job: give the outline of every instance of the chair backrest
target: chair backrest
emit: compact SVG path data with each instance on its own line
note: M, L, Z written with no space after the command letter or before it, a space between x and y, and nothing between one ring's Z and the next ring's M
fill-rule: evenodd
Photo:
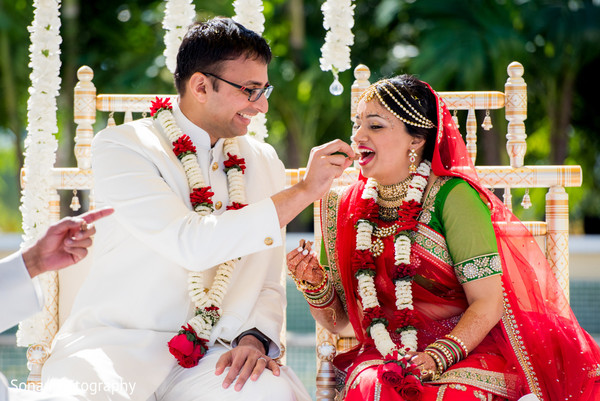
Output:
M460 125L456 117L456 110L467 110L465 140L469 154L475 165L482 184L491 189L504 189L503 203L511 210L513 210L511 188L548 188L544 221L523 221L525 225L536 238L540 247L544 251L551 268L567 297L569 296L569 237L568 196L563 188L581 186L581 166L571 165L547 166L524 166L524 159L527 145L524 121L527 116L527 87L523 78L524 68L519 62L513 62L507 67L508 77L503 91L449 92L438 92L445 102L449 110L454 111L455 122ZM506 147L511 165L485 166L476 166L477 145L477 131L476 110L486 110L486 116L482 125L484 129L491 127L488 110L504 108L507 121ZM316 330L318 363L317 382L317 400L333 400L335 396L336 377L331 361L336 353L357 344L350 326L337 336L318 325ZM354 71L355 81L352 86L351 119L354 117L359 97L369 85L370 70L365 65L358 65ZM314 203L314 215L315 249L321 250L321 214L319 202ZM333 185L347 185L357 179L358 172L357 168L349 168ZM304 170L289 172L290 183L300 178Z

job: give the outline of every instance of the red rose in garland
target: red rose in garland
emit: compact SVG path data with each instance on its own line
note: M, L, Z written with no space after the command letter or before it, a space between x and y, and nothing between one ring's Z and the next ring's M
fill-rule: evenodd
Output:
M227 173L231 168L235 168L244 173L245 168L246 170L245 160L244 158L240 158L235 155L233 155L229 153L227 153L228 159L224 161L224 171Z
M193 206L203 204L207 206L212 207L213 204L212 197L215 194L211 190L211 186L205 186L207 187L194 188L190 195L190 200Z
M385 385L389 385L395 389L400 386L404 379L404 370L400 363L396 361L388 361L390 362L385 362L379 366L377 371L378 381Z
M413 375L409 373L403 380L400 385L397 389L400 395L407 401L417 401L421 400L423 391L423 387L420 379Z
M158 97L153 101L151 101L151 105L150 112L151 116L155 116L159 111L163 109L168 110L172 110L172 106L170 102L170 98L167 98L163 99Z
M415 365L407 362L403 359L397 360L399 353L395 351L384 359L384 363L379 366L377 372L378 381L385 385L393 387L396 392L401 395L404 400L409 401L418 401L422 398L423 386L418 376L419 370Z
M196 153L196 148L191 140L188 135L183 135L173 143L173 150L176 156L180 159L185 156L189 154Z
M238 210L243 208L248 205L246 204L239 203L237 202L233 202L232 204L227 206L226 209L227 210Z
M174 336L169 342L168 345L170 353L176 358L180 366L185 368L189 368L197 365L199 360L203 357L207 349L205 340L198 338L193 328L188 324L185 328L183 325L178 335Z

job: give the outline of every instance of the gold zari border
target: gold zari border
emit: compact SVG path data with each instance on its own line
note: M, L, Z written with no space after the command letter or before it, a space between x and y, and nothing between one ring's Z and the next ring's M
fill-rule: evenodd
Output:
M322 218L321 222L323 235L324 247L327 255L328 265L324 267L328 272L329 276L345 310L347 310L347 304L344 290L337 265L337 252L336 248L337 226L337 213L339 209L339 203L343 192L346 187L333 187L324 197L322 202L322 206L326 210L321 210Z
M503 397L509 397L506 385L505 378L503 373L495 372L474 368L456 368L443 373L441 378L430 384L453 383L466 384Z
M382 359L376 359L374 360L368 360L362 362L354 368L351 374L346 382L346 392L351 388L354 382L360 373L364 370L370 367L382 364L385 361Z

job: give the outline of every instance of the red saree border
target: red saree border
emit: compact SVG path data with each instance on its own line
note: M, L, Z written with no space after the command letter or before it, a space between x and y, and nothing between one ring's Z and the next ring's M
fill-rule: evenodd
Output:
M514 353L527 381L529 389L542 401L545 399L542 392L537 375L531 362L530 357L520 333L516 319L512 312L512 308L503 284L504 313L501 319L503 329L512 347Z

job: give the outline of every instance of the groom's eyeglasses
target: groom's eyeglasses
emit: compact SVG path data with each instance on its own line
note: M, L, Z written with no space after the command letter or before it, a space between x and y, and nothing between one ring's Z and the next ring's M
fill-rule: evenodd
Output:
M264 92L265 98L269 98L270 95L274 87L268 84L263 88L259 88L251 89L241 85L239 85L224 79L214 74L208 73L202 73L205 75L213 77L226 83L240 90L248 95L248 101L253 102L257 101L261 96Z

